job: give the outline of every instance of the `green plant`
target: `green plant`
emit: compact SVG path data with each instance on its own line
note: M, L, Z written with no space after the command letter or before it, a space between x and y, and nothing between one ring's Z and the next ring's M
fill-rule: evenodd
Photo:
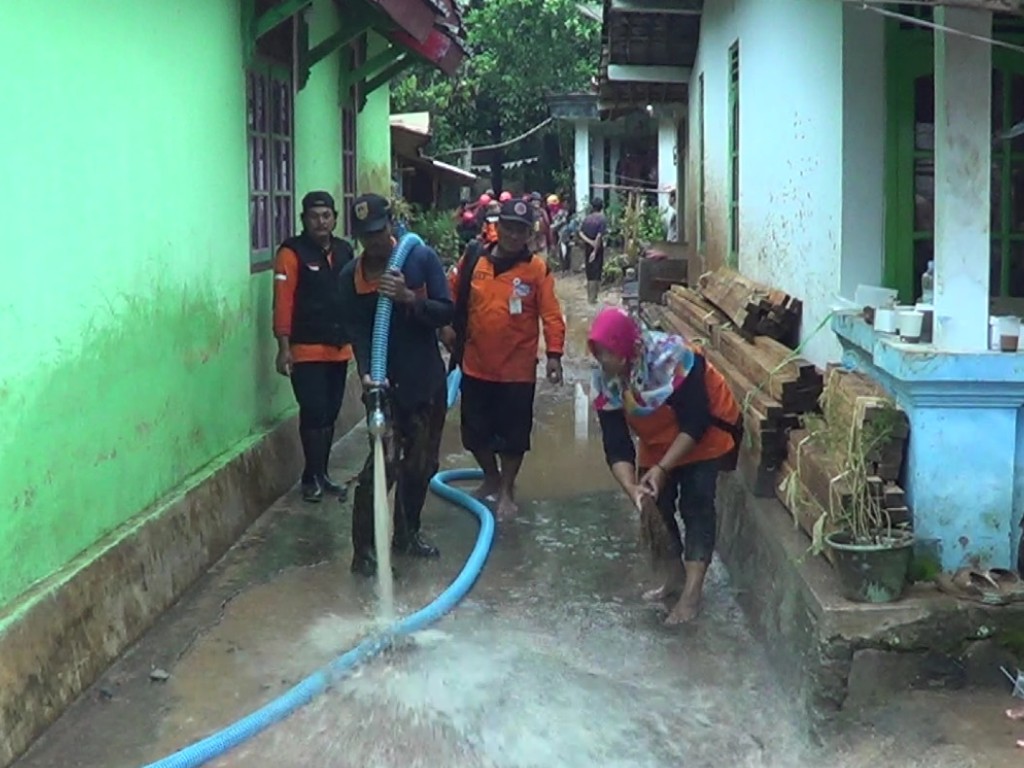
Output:
M815 518L809 551L814 554L821 554L826 546L825 537L829 531L847 533L855 545L888 545L899 539L889 515L872 483L873 462L892 439L903 418L893 402L877 398L860 398L851 417L840 413L840 396L833 390L831 381L825 388L820 399L822 414L805 416L803 423L809 434L798 448L793 469L780 486L787 507L796 515L799 508L810 507ZM822 450L828 460L831 477L827 505L805 492L801 478L804 445ZM871 406L871 421L864 420L864 408ZM847 422L851 423L848 433L836 426Z
M638 228L640 241L647 243L666 240L668 234L664 210L643 203L640 211Z
M610 257L606 257L602 270L602 283L606 285L614 285L621 282L626 269L629 265L628 258L625 254L617 254Z
M422 212L411 207L407 225L409 229L417 234L438 253L442 261L446 266L457 261L462 252L462 244L457 233L454 221L454 210L438 210Z

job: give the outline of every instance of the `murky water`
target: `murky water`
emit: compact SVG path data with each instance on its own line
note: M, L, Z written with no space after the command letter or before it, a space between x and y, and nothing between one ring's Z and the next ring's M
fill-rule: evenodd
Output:
M605 468L595 423L580 424L577 382L588 385L580 360L586 308L575 297L565 305L573 327L567 385L557 390L541 384L534 452L528 458L520 484L521 517L500 527L486 570L468 599L438 625L363 667L305 709L212 766L346 766L459 768L779 766L999 766L1020 764L1012 748L1012 727L997 717L1006 700L989 693L916 692L865 714L824 750L808 745L799 714L770 669L730 592L727 575L717 562L710 573L704 614L694 626L669 630L661 625L663 610L643 604L637 596L649 580L648 563L636 547L636 519ZM22 768L90 766L128 768L162 756L251 711L351 646L375 626L377 597L373 582L356 579L348 572L350 509L341 505L304 506L293 493L280 501L224 560L84 697L18 765ZM440 562L396 561L395 606L402 615L428 602L449 582L467 557L478 530L472 516L431 497L424 512L425 530L443 550ZM333 458L337 477L355 473L365 458L366 438L361 432L348 438ZM471 460L457 445L458 429L448 428L443 466L469 466ZM166 684L148 681L154 665L172 674Z

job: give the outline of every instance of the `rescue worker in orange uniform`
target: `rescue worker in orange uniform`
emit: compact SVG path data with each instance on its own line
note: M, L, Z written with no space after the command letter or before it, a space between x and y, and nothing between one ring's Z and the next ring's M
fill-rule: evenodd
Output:
M442 339L453 355L453 362L462 364L461 434L464 447L472 452L486 476L477 497L497 500L497 516L503 519L516 514L515 481L531 442L540 330L543 326L547 359L546 374L550 383L561 384L563 377L561 358L564 350L565 322L555 291L554 278L544 260L527 248L534 224L532 206L521 200L510 200L501 206L497 228L497 243L479 250L478 255L468 252L448 276L455 307L455 324L442 333Z
M388 416L388 431L385 437L385 465L388 488L395 487L392 548L395 553L421 558L439 557L439 550L421 535L421 516L431 478L438 471L440 447L447 409L445 370L438 343L438 330L451 324L454 310L444 269L434 249L422 244L411 249L400 273L386 269L394 248L392 209L389 200L377 194L364 194L352 203L353 231L363 249L359 257L344 269L339 280L344 308L343 321L354 346L357 367L365 387L370 385L373 331L379 295L389 297L394 303L390 326L384 409ZM353 559L352 572L371 577L378 571L374 542L374 464L371 450L358 477L354 493L352 524Z
M699 612L704 578L712 558L716 536L716 482L719 471L734 469L742 433L740 409L722 375L707 360L700 350L680 337L656 332L642 332L636 321L623 309L610 307L597 314L588 336L589 347L599 366L594 375L592 393L599 416L606 459L612 473L634 505L644 513L661 518L668 535L667 551L654 553L669 564L665 584L644 594L644 599L651 602L678 597L665 623L672 625L691 621ZM681 538L675 515L678 510L685 526L685 545ZM638 439L635 447L631 432Z
M274 296L273 329L278 345L276 368L281 375L289 377L299 408L299 431L305 462L301 483L303 499L308 502L319 502L325 492L341 495L344 489L330 479L327 468L337 419L343 400L348 364L353 356L342 325L341 297L338 288L338 278L343 267L354 258L353 249L347 242L333 236L337 221L334 199L328 192L316 191L306 195L302 202L302 233L283 242L276 255L274 270Z

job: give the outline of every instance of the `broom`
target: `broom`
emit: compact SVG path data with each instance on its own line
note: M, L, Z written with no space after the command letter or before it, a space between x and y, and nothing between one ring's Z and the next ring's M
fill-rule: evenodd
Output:
M649 496L644 496L637 505L640 519L640 540L641 546L647 549L650 555L652 566L657 568L673 558L673 551L677 544L675 540L676 534L668 528L664 520L655 500Z

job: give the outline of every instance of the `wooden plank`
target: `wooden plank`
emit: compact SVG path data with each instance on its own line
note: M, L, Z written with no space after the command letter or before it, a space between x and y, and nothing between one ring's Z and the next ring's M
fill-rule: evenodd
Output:
M780 470L776 487L776 496L783 505L792 515L798 527L806 534L808 548L812 547L814 526L825 511L808 491L791 465L786 462ZM821 555L829 562L834 564L834 554L830 547L824 546ZM823 535L827 535L836 529L826 520Z

